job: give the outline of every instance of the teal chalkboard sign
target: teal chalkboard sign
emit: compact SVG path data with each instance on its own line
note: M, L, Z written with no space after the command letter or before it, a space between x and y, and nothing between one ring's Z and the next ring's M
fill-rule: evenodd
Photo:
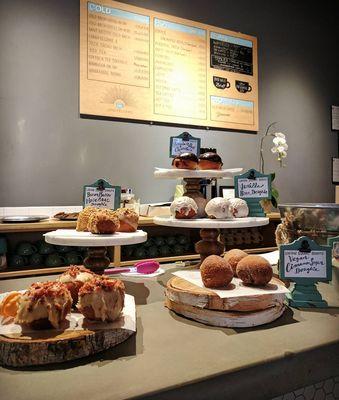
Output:
M104 179L98 179L95 183L83 186L83 207L89 206L89 205L100 208L106 208L114 210L120 207L121 193L121 187L112 185Z
M235 186L235 197L243 199L247 202L249 209L249 216L254 217L264 217L265 215L264 211L260 205L260 201L264 199L271 199L271 175L262 174L254 169L251 169L245 173L241 175L235 176L234 180Z
M297 307L327 307L327 302L322 299L321 295L317 289L316 283L321 281L326 282L332 280L331 255L331 250L330 246L321 246L304 235L290 244L280 246L279 263L280 268L279 273L281 278L290 280L295 282L295 286L290 295L288 296L290 305Z
M332 265L336 267L339 267L339 236L335 236L337 237L329 238L328 237L327 244L331 247L332 259Z
M183 132L182 134L178 136L170 137L170 150L169 155L171 158L175 158L176 156L182 154L180 153L189 152L194 153L198 158L200 154L200 147L201 139L192 136L187 132Z

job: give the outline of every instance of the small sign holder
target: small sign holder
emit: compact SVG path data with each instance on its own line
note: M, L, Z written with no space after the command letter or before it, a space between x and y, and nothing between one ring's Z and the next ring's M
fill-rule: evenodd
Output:
M174 158L178 155L185 152L189 152L194 153L198 158L200 154L200 149L201 139L194 137L187 132L184 132L178 136L170 137L170 149L169 154L170 158Z
M95 207L102 208L116 209L120 207L121 193L121 187L112 185L104 179L100 179L92 184L86 185L83 188L83 207L91 205Z
M332 265L335 267L339 267L339 236L335 236L337 237L328 238L327 241L327 246L328 244L331 248Z
M254 169L250 169L250 170L243 174L234 177L235 189L235 196L245 200L249 208L249 217L265 217L266 214L260 204L260 201L264 199L271 199L272 196L271 191L271 175L269 174L266 175L261 173Z
M331 248L328 246L321 246L306 236L302 236L290 244L280 246L279 262L280 268L279 274L282 279L287 279L296 282L291 294L287 295L289 301L289 305L293 307L309 308L310 307L324 308L328 307L327 301L323 300L315 284L320 281L327 282L332 279L331 256Z

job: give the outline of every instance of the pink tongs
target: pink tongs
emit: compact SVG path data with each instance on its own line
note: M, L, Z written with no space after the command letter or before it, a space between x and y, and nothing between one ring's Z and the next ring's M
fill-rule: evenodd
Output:
M110 275L114 274L118 274L127 272L145 274L151 274L155 272L159 269L160 265L157 261L153 260L144 260L146 261L141 261L134 264L134 267L130 268L112 268L106 269L104 270L104 274Z

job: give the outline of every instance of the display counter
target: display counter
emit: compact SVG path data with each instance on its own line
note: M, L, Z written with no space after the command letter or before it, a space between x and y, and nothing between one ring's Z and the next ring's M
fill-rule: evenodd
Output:
M166 273L156 278L138 279L124 278L127 293L134 295L137 306L137 334L115 348L97 355L66 363L20 370L0 368L1 398L13 400L70 398L98 400L138 398L157 399L269 399L287 392L339 375L339 316L339 270L335 267L331 284L319 284L319 290L331 306L326 309L289 309L275 322L256 328L237 329L217 328L204 325L179 316L164 307L164 287L175 269L173 263L165 266ZM0 282L0 292L24 288L37 279L37 277L17 280L7 280ZM55 279L55 276L43 276L41 280Z

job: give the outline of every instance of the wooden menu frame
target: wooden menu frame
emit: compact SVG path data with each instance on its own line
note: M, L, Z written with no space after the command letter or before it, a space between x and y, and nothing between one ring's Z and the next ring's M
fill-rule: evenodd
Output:
M258 115L258 78L257 41L255 37L141 8L110 0L80 1L80 113L82 117L116 119L140 122L219 129L256 132L259 128Z

